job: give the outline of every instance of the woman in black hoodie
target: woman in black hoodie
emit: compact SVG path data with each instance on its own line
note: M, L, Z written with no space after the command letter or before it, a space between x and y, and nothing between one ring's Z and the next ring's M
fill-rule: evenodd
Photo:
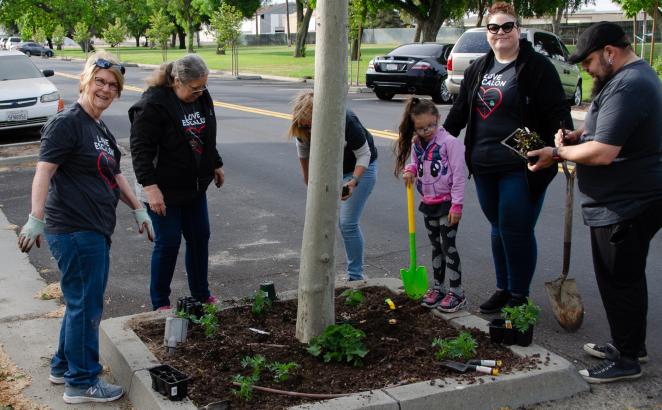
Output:
M170 309L170 285L174 271L182 235L186 242L185 262L189 287L192 296L203 303L214 303L218 300L210 294L208 283L208 245L210 233L206 194L206 189L213 180L218 188L224 183L223 163L216 147L216 119L212 100L207 88L208 68L200 56L189 54L173 62L163 64L147 80L148 88L137 103L130 108L131 133L130 140L132 159L137 181L142 187L139 191L139 196L148 206L155 230L155 245L152 254L150 292L153 309Z
M535 52L529 42L520 38L519 22L512 4L497 2L490 7L486 34L491 51L471 64L465 73L459 94L444 124L445 129L456 136L466 127L465 156L469 172L474 175L480 206L491 225L492 251L496 275L496 292L479 307L483 313L496 313L505 305L515 306L526 302L537 259L537 247L534 230L543 202L546 188L556 174L556 169L550 168L544 173L533 173L527 170L527 163L499 143L518 128L526 127L538 134L548 146L553 146L554 135L562 122L569 129L572 125L570 111L559 76L551 62L545 57Z

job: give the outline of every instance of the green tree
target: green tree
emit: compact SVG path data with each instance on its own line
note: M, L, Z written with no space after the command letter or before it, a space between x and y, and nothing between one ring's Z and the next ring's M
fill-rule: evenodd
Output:
M86 54L89 50L89 41L92 36L89 30L87 23L83 21L79 21L81 22L76 23L74 27L73 39L80 44Z
M217 54L225 54L226 46L235 47L240 33L241 24L244 17L242 13L233 6L224 2L217 11L212 14L210 24L210 30L216 39L217 47Z
M186 30L187 42L187 52L192 53L194 52L193 46L194 36L196 29L200 23L203 10L205 9L207 0L168 0L168 11L176 18L177 24L184 28Z
M51 35L52 43L56 46L57 50L62 50L62 45L64 44L64 40L66 36L66 33L64 29L61 25L57 25L54 29Z
M109 24L107 28L102 33L102 38L112 47L116 48L116 54L119 61L120 58L120 49L121 43L126 37L127 33L127 29L119 17L117 17L114 24Z
M467 0L376 0L376 1L399 9L405 12L414 18L417 23L417 29L414 41L435 41L440 28L445 20L451 18L459 18L466 11L467 5Z
M122 19L126 26L128 34L135 38L136 47L140 47L140 37L144 35L150 24L150 17L153 13L153 9L150 2L136 1L124 1L121 9L122 15Z
M296 58L305 57L306 51L306 42L309 25L315 5L315 0L296 0L297 14L297 31L295 43L294 57Z
M167 51L169 38L175 29L174 25L168 18L163 10L159 10L150 17L150 28L145 31L150 43L158 45L162 51L162 59L165 63L167 59Z

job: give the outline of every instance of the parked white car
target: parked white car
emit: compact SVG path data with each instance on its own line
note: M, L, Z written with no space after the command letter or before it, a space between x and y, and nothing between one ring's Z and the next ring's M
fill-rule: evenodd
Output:
M0 130L31 127L40 127L65 107L57 88L45 77L54 76L53 70L39 70L27 55L17 51L0 51Z

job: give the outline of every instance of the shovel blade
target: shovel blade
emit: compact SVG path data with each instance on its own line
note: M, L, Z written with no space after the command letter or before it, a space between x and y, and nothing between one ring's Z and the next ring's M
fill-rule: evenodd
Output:
M555 318L561 327L569 332L574 332L580 328L582 324L584 315L584 309L580 294L574 279L568 279L562 276L555 280L545 283L545 288L552 307Z
M428 282L426 267L424 266L418 266L417 268L403 269L400 270L401 278L402 279L406 295L413 300L418 300L422 298L427 291L428 287Z

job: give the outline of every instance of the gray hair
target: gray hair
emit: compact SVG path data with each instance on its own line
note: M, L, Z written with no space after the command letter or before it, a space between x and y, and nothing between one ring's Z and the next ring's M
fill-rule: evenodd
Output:
M209 74L209 70L203 59L198 54L188 54L172 62L160 64L162 65L147 78L146 82L149 87L156 86L165 86L172 87L174 83L175 78L179 79L181 83L186 84L201 78Z

